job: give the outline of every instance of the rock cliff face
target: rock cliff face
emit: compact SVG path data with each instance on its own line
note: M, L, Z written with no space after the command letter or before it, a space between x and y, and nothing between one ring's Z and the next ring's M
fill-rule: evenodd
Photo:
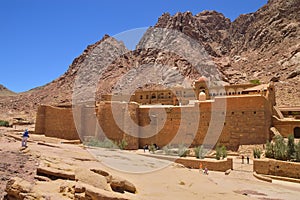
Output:
M299 43L300 37L300 0L294 0L287 1L279 0L270 0L267 4L255 12L239 16L235 21L231 22L221 14L214 11L204 11L195 15L189 12L183 13L178 13L171 17L168 13L163 14L159 19L155 27L175 29L198 41L205 49L219 67L226 80L231 83L242 83L254 79L258 79L262 82L267 82L272 81L276 82L277 94L277 101L278 105L300 105L299 75L300 67L300 47Z
M8 89L4 86L0 84L0 96L10 96L15 95L15 93Z
M130 85L134 79L135 67L143 65L153 65L168 77L185 77L191 80L201 75L207 76L218 73L218 79L231 83L245 83L254 78L264 82L274 81L276 85L277 103L280 106L300 105L300 0L268 0L270 1L256 12L242 15L232 22L222 14L215 11L204 11L194 15L190 12L178 13L173 16L167 13L163 14L155 25L147 31L134 51L127 50L123 44L113 39L116 49L103 57L111 57L114 53L121 55L107 66L98 83L97 94L111 93L126 85ZM90 46L78 57L74 59L67 72L57 79L46 85L12 97L0 97L0 109L5 111L2 118L21 113L29 116L33 119L38 105L42 103L47 104L59 104L63 103L70 104L72 96L74 80L82 66L91 66L86 70L87 78L90 69L101 63L97 55L102 42L110 37L106 35L102 40ZM170 52L163 48L171 43L165 37L158 40L152 37L154 29L165 29L176 31L190 38L205 50L206 57L200 62L206 68L199 72L191 67L195 64L181 55L176 54L176 44L174 52ZM155 85L171 81L167 78L161 78ZM169 73L169 69L177 69L180 74ZM145 84L136 87L150 87L154 83L144 83ZM126 81L122 83L118 83L119 78L125 76ZM79 83L83 85L88 82L88 78ZM217 66L215 71L211 71L211 66ZM191 44L191 49L195 48Z

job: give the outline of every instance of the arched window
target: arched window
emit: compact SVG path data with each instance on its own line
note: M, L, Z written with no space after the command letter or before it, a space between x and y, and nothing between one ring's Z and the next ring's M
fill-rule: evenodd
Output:
M295 127L294 130L294 138L300 138L300 127Z
M152 93L151 98L154 99L156 98L156 94L154 93Z
M164 93L160 93L158 97L160 99L164 99Z

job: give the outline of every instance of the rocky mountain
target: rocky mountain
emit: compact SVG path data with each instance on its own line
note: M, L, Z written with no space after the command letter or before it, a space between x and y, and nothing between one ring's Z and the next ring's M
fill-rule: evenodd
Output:
M270 0L267 4L255 12L239 16L235 21L231 22L220 13L213 11L204 11L195 15L189 12L182 13L178 13L173 16L167 13L163 14L159 19L155 27L164 28L175 29L198 41L204 48L218 66L222 73L230 83L238 83L247 82L253 79L257 79L261 82L266 82L272 81L276 82L277 94L277 102L279 106L300 105L300 91L299 87L300 73L300 0L290 0L286 1L280 0Z
M0 96L9 96L16 95L16 93L8 89L4 86L0 84Z
M277 91L277 105L282 106L300 105L300 0L269 0L267 4L255 12L242 15L232 22L222 14L215 11L204 11L194 15L190 12L178 13L173 16L165 12L154 26L148 29L134 51L127 50L123 43L106 35L99 41L92 45L88 46L80 56L74 59L67 72L57 79L46 85L12 97L6 96L0 98L0 108L2 112L0 118L8 118L15 115L24 115L33 120L38 104L72 104L72 95L79 96L89 99L93 97L92 93L97 92L98 97L102 94L117 92L129 86L135 85L136 89L142 87L151 87L161 85L167 85L189 83L194 79L202 75L232 83L244 83L257 78L262 84L274 80ZM159 73L159 77L151 76L152 72ZM97 84L96 89L91 86Z

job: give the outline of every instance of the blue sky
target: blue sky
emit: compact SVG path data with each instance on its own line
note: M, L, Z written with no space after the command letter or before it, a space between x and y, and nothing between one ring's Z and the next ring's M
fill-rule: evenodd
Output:
M75 57L79 56L87 46L101 39L104 34L108 34L112 36L131 29L153 26L157 21L158 17L164 12L168 12L172 15L178 12L191 11L194 15L204 10L215 10L222 13L233 21L238 15L247 13L254 12L267 2L267 0L147 0L109 0L105 1L95 0L0 0L0 60L1 72L0 83L12 90L16 92L22 92L46 84L57 78L65 72Z

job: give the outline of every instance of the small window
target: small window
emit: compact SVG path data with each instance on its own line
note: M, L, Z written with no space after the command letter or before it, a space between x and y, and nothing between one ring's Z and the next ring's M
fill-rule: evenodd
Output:
M241 113L244 114L244 111Z
M230 113L233 115L234 115L234 112Z
M256 111L252 112L255 114L256 114Z
M143 95L140 95L140 99L143 99Z

